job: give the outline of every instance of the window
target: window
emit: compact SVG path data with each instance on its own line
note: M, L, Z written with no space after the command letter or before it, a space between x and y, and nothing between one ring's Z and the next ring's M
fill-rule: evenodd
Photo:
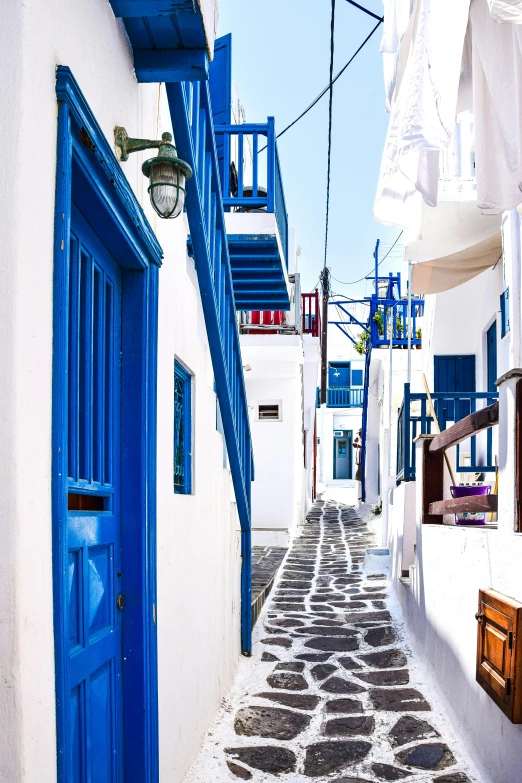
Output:
M174 492L180 494L190 494L192 490L192 375L176 360L174 376Z
M281 408L281 402L266 402L258 404L257 409L257 421L282 421Z
M501 338L503 338L510 330L509 298L509 288L506 288L504 292L501 294L500 299L501 328Z

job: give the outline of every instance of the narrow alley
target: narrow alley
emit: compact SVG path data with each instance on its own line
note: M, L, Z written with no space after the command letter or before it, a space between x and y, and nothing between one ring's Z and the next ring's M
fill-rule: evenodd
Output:
M280 775L288 783L310 778L335 783L368 783L372 781L409 779L413 783L468 783L473 779L465 772L446 719L432 708L418 685L421 675L402 648L400 629L387 607L387 575L364 571L365 550L376 545L374 535L352 507L330 500L316 502L307 516L302 536L295 538L272 593L255 628L252 658L243 659L238 677L210 731L197 760L185 779L185 783L238 780L269 781Z

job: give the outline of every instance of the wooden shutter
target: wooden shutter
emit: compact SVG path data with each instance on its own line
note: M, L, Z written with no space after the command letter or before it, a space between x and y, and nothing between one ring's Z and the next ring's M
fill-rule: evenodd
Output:
M209 85L213 119L214 125L230 125L232 121L232 41L231 33L215 40L214 47L214 56L209 68ZM224 144L230 144L229 137L219 134L216 138L216 146L218 157L221 181L223 184ZM222 194L226 197L230 194Z
M478 612L477 668L476 675L477 681L513 723L522 723L522 604L491 590L480 590Z

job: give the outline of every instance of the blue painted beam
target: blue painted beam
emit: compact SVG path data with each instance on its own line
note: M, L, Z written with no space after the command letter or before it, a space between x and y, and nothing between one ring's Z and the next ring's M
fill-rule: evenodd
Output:
M134 64L137 80L142 83L197 81L208 81L208 57L205 49L135 49L134 54Z
M116 17L125 17L129 18L136 17L172 16L178 13L198 13L197 6L193 0L110 0L113 11Z

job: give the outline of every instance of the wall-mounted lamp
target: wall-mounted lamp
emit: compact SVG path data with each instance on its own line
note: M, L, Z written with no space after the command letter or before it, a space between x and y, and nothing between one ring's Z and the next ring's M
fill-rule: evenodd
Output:
M177 157L177 152L170 133L163 133L161 141L129 138L125 128L117 126L114 131L115 145L121 150L120 161L127 161L130 153L150 149L158 149L158 155L147 160L142 164L142 172L149 180L148 191L153 208L161 218L175 218L182 212L185 198L185 182L192 177L191 167L184 161Z

